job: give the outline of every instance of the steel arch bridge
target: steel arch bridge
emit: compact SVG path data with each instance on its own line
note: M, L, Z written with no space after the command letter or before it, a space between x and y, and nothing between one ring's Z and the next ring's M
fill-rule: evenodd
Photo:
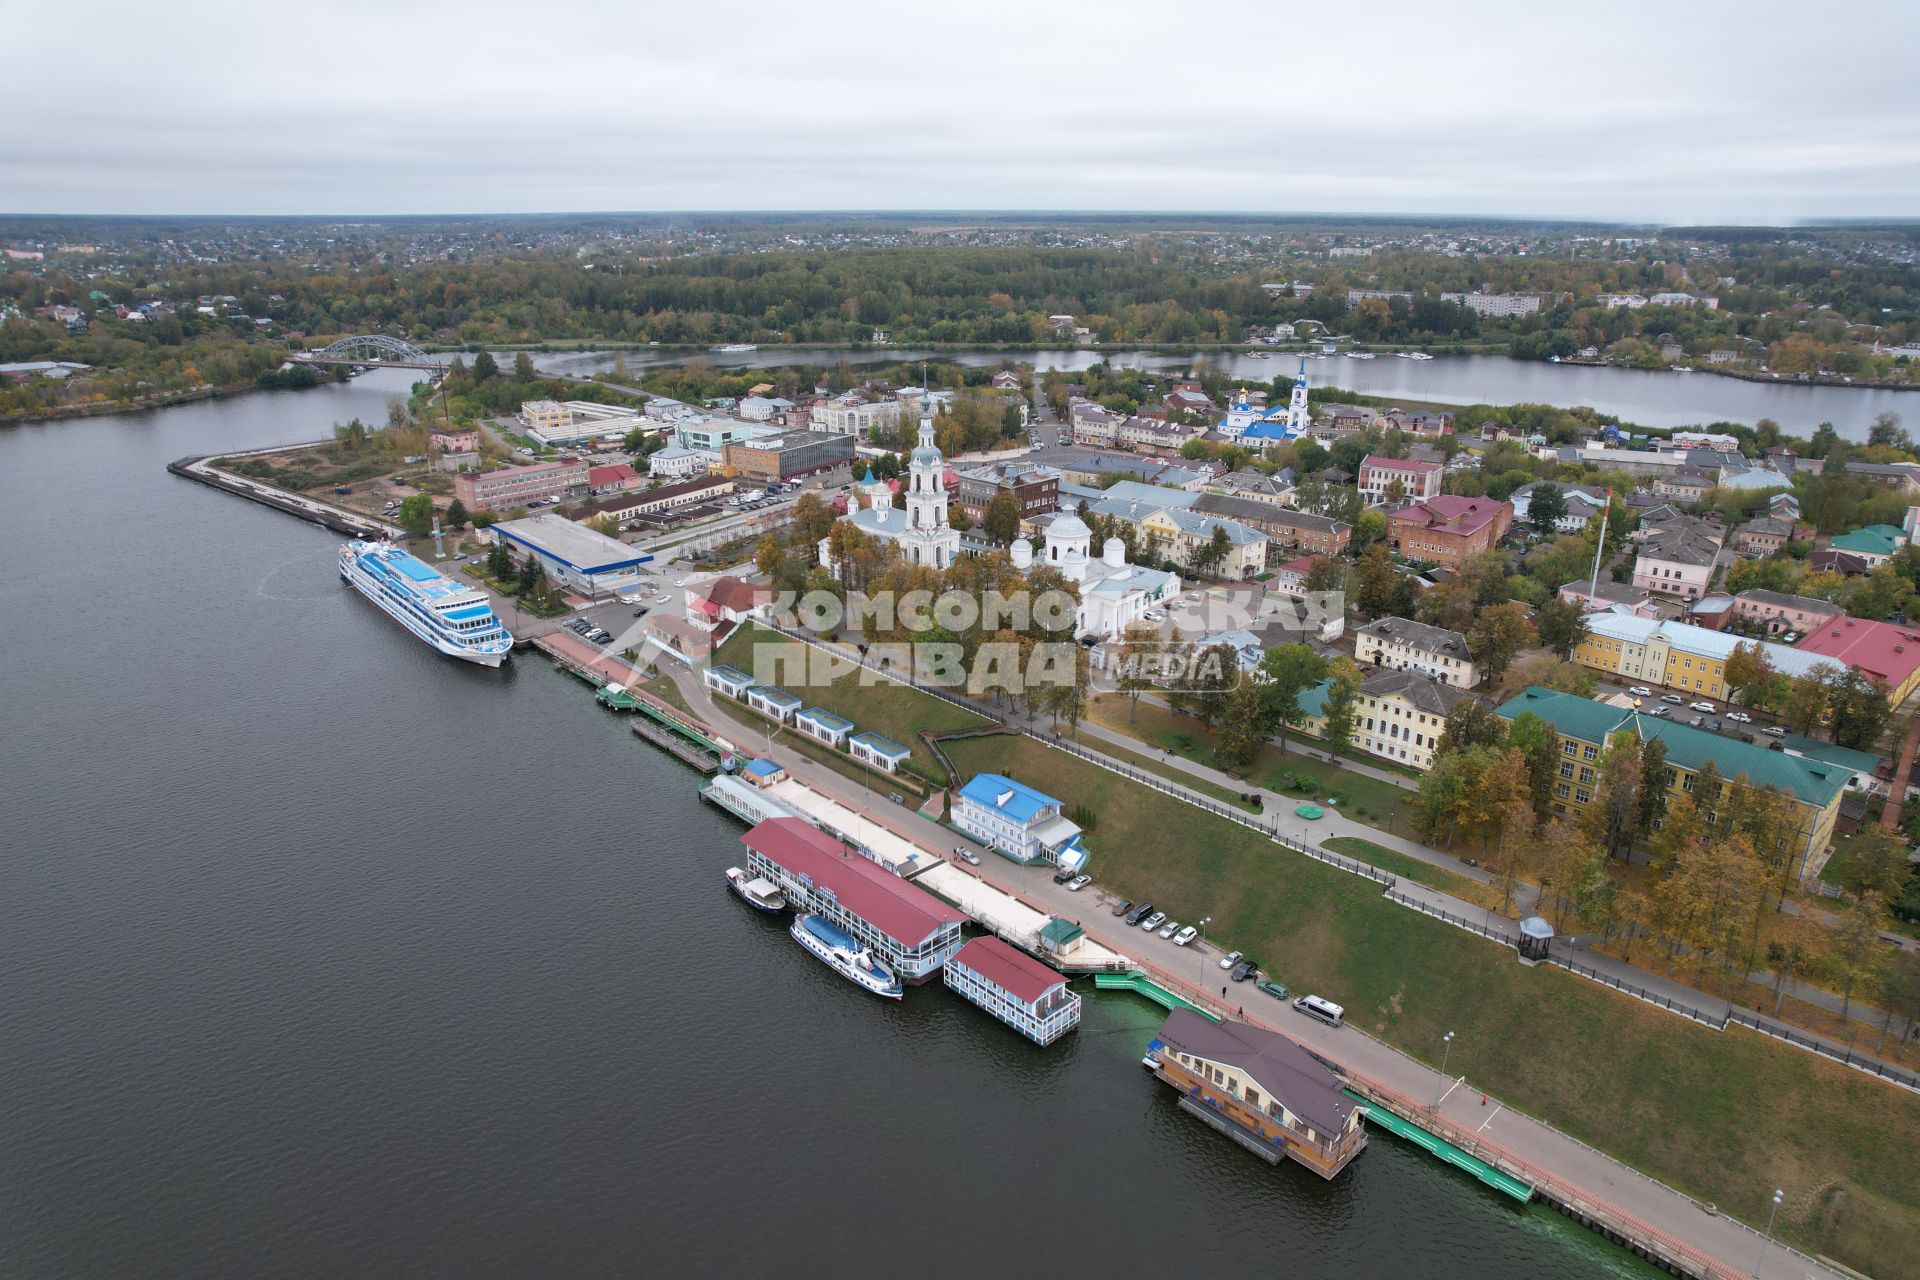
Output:
M363 364L375 363L437 369L445 366L405 340L381 334L369 334L341 338L323 348L306 353L303 358L310 362Z

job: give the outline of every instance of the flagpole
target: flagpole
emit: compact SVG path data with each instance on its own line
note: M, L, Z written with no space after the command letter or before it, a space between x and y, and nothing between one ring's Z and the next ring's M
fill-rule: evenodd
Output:
M1608 485L1607 502L1603 510L1603 520L1593 565L1589 594L1589 609L1593 607L1597 591L1597 577L1601 559L1604 553L1605 540L1613 493L1612 487Z

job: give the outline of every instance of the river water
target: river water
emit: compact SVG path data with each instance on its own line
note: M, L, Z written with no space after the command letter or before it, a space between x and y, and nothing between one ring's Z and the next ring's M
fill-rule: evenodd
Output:
M1784 381L1762 383L1701 372L1689 374L1519 360L1504 356L1454 355L1419 361L1383 355L1364 361L1342 357L1308 360L1306 366L1311 382L1376 396L1458 405L1540 403L1568 407L1587 406L1643 427L1679 427L1718 422L1754 423L1771 417L1790 434L1808 438L1821 421L1831 421L1842 436L1864 441L1871 419L1883 412L1902 413L1911 428L1920 429L1920 393ZM972 366L995 365L1009 358L1043 369L1082 370L1098 361L1160 371L1184 371L1204 365L1236 377L1265 381L1297 371L1299 359L1275 352L1265 361L1247 353L1094 352L1074 349L1024 352L885 349L807 350L768 348L749 354L703 356L719 368L768 368L799 363L830 367L844 359L857 366L939 358ZM587 375L612 368L611 354L584 352L540 355L538 365L552 371ZM622 357L632 370L683 363L697 352L625 352Z
M1035 1273L1457 1278L1653 1276L1650 1268L1540 1207L1524 1211L1382 1133L1338 1182L1265 1166L1183 1115L1136 1063L1159 1013L1132 995L1093 995L1080 1031L1042 1052L936 986L885 1007L828 972L724 890L740 826L695 799L696 778L596 708L583 687L532 657L493 673L439 659L338 582L327 532L164 473L177 456L313 438L351 415L377 421L404 377L381 372L348 384L0 432L0 588L8 652L0 673L0 810L8 818L0 895L0 1275L28 1277L600 1276Z

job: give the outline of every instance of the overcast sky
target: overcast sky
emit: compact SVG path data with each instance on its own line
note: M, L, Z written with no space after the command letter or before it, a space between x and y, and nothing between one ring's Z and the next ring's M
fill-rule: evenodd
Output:
M1920 3L1466 3L1131 3L782 2L313 0L309 3L0 0L11 72L0 83L0 212L390 213L720 209L1087 209L1485 213L1685 222L1920 215Z

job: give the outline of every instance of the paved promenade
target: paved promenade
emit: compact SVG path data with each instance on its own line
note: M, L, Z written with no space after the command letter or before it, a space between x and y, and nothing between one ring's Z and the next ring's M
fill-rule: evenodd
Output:
M1243 1003L1248 1020L1285 1034L1342 1068L1377 1095L1396 1099L1457 1145L1521 1175L1589 1214L1662 1248L1697 1274L1719 1277L1757 1275L1769 1280L1839 1280L1839 1273L1776 1243L1768 1252L1765 1267L1755 1273L1762 1243L1759 1234L1541 1122L1482 1095L1469 1081L1446 1081L1432 1068L1352 1027L1330 1028L1306 1018L1247 984L1227 984L1217 966L1218 952L1202 946L1181 950L1124 925L1095 892L1072 893L1053 883L1045 868L1015 866L911 809L863 791L854 781L796 752L781 753L778 732L772 748L790 772L905 838L938 852L963 844L983 854L980 877L1037 909L1078 920L1091 939L1138 962L1159 981L1199 1002L1238 1016ZM722 734L737 723L719 709L695 673L667 664L694 713Z

